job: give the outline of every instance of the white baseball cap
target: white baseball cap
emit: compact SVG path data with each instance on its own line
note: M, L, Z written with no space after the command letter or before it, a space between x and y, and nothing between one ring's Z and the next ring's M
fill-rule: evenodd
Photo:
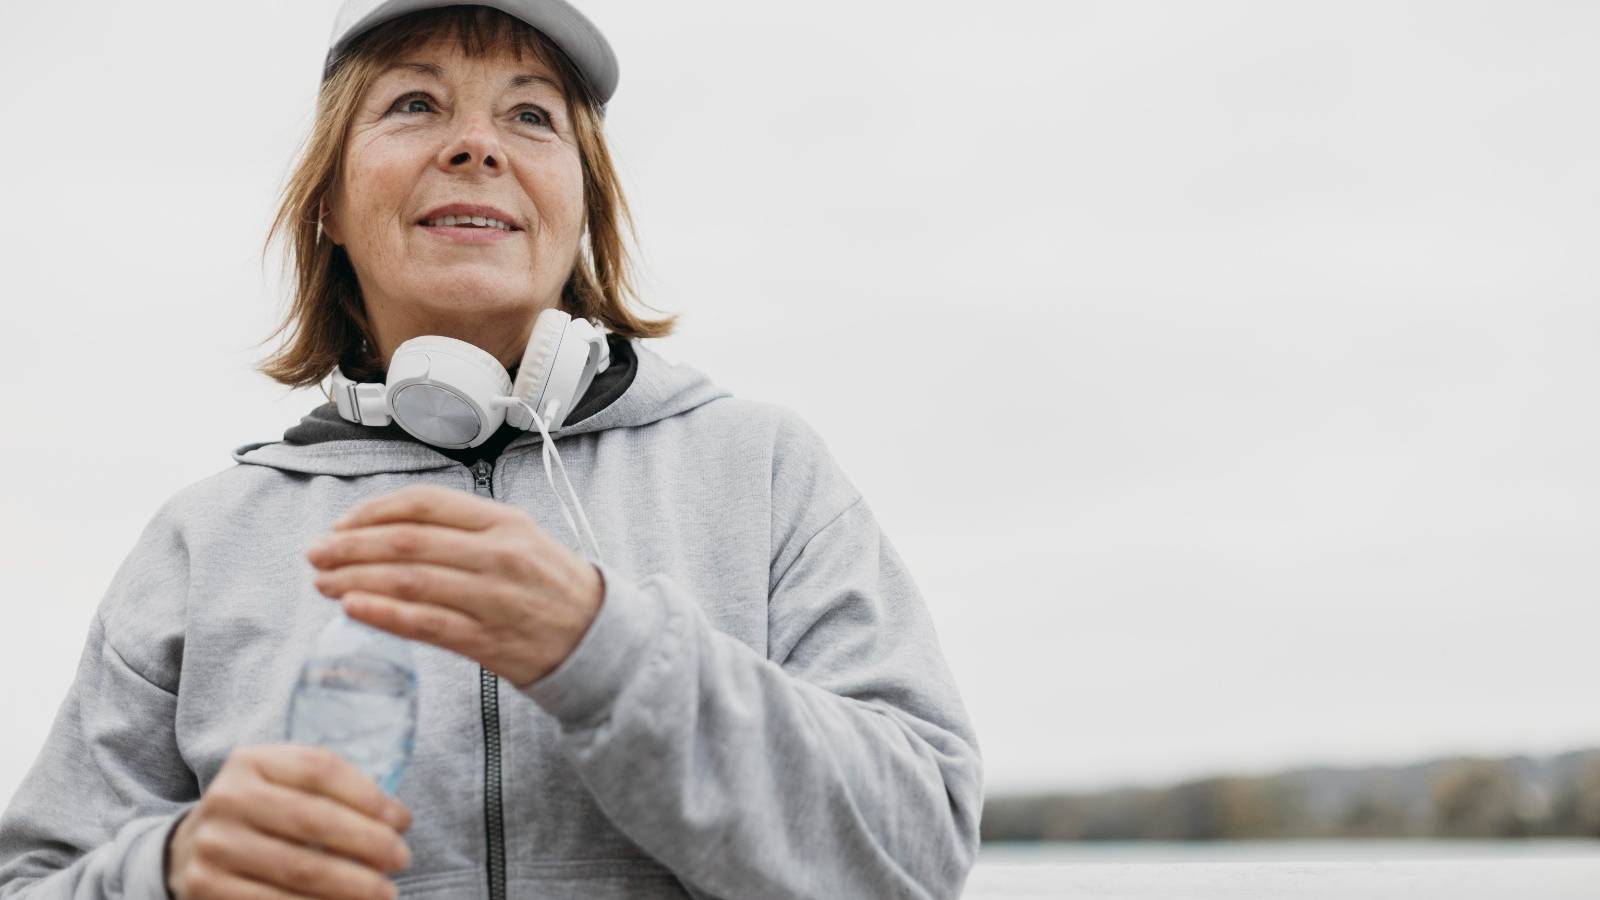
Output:
M322 76L324 80L332 73L335 61L353 39L378 25L403 15L426 9L463 5L487 6L504 12L538 29L568 56L586 80L599 105L601 116L616 89L619 77L617 59L609 43L597 26L565 0L486 0L474 3L442 2L435 0L345 0L336 16Z

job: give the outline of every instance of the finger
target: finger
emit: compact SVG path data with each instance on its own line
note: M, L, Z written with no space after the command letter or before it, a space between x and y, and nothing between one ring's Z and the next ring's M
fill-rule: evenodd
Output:
M303 894L290 892L274 886L255 881L214 868L205 868L185 878L180 888L184 897L224 897L236 900L318 900Z
M343 599L344 609L350 617L405 638L423 641L468 656L473 656L473 649L481 644L480 638L484 630L481 623L462 614L433 605L403 601L380 595L358 591L347 593Z
M228 810L228 818L237 818L258 832L295 844L310 845L381 871L391 870L404 843L393 827L362 815L328 798L268 782L258 782L250 791L246 801Z
M320 572L313 578L316 588L329 597L338 598L351 591L370 593L418 604L429 604L455 611L475 621L485 619L485 604L495 599L492 593L498 585L489 578L450 567L419 563L360 563Z
M207 823L205 829L196 832L197 848L208 862L234 875L243 876L287 891L302 892L317 897L370 898L392 894L392 883L382 872L396 871L404 867L398 856L380 871L328 852L266 835L241 824L225 821Z
M367 819L401 828L409 827L410 815L404 804L384 792L372 777L363 772L333 750L321 747L289 743L259 745L259 751L243 756L262 777L273 784L322 796Z
M393 561L426 562L480 572L496 571L504 566L506 553L502 546L481 534L452 527L411 523L398 523L368 526L333 532L320 540L307 551L307 559L318 569L327 569L354 563Z
M429 523L471 530L482 530L506 517L506 505L468 492L436 485L415 485L359 503L334 523L336 531L380 523L404 521Z

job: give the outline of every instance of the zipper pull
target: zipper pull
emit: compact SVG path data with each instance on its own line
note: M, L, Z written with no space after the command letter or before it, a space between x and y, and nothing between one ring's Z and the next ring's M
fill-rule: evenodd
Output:
M473 465L476 482L476 488L478 492L487 495L491 495L491 485L492 463L486 460L480 460Z

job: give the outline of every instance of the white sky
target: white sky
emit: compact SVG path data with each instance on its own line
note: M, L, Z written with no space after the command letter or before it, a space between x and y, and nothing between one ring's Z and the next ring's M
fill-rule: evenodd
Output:
M1301 764L1397 761L1444 752L1544 752L1600 742L1600 715L1592 698L1600 505L1596 278L1600 133L1593 107L1600 7L1576 3L986 2L650 3L578 0L612 39L623 73L607 124L640 231L646 302L682 314L679 334L654 344L744 396L788 404L817 426L914 571L980 734L990 790L1096 785ZM0 168L8 214L0 218L0 331L4 336L1 513L0 804L24 777L69 686L95 605L141 528L175 490L228 466L233 446L277 437L322 397L285 391L252 372L286 292L260 248L278 191L307 128L334 1L108 3L14 4L0 33Z

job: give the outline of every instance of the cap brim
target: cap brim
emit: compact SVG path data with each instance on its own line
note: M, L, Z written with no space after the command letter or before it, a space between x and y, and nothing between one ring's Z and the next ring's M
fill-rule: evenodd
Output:
M538 29L565 53L583 76L602 111L615 92L619 79L619 68L615 53L603 34L593 22L565 0L478 0L474 2L441 2L437 0L347 0L338 11L330 39L322 76L325 81L331 74L340 56L353 40L376 26L410 13L427 9L465 5L486 6L497 9Z

